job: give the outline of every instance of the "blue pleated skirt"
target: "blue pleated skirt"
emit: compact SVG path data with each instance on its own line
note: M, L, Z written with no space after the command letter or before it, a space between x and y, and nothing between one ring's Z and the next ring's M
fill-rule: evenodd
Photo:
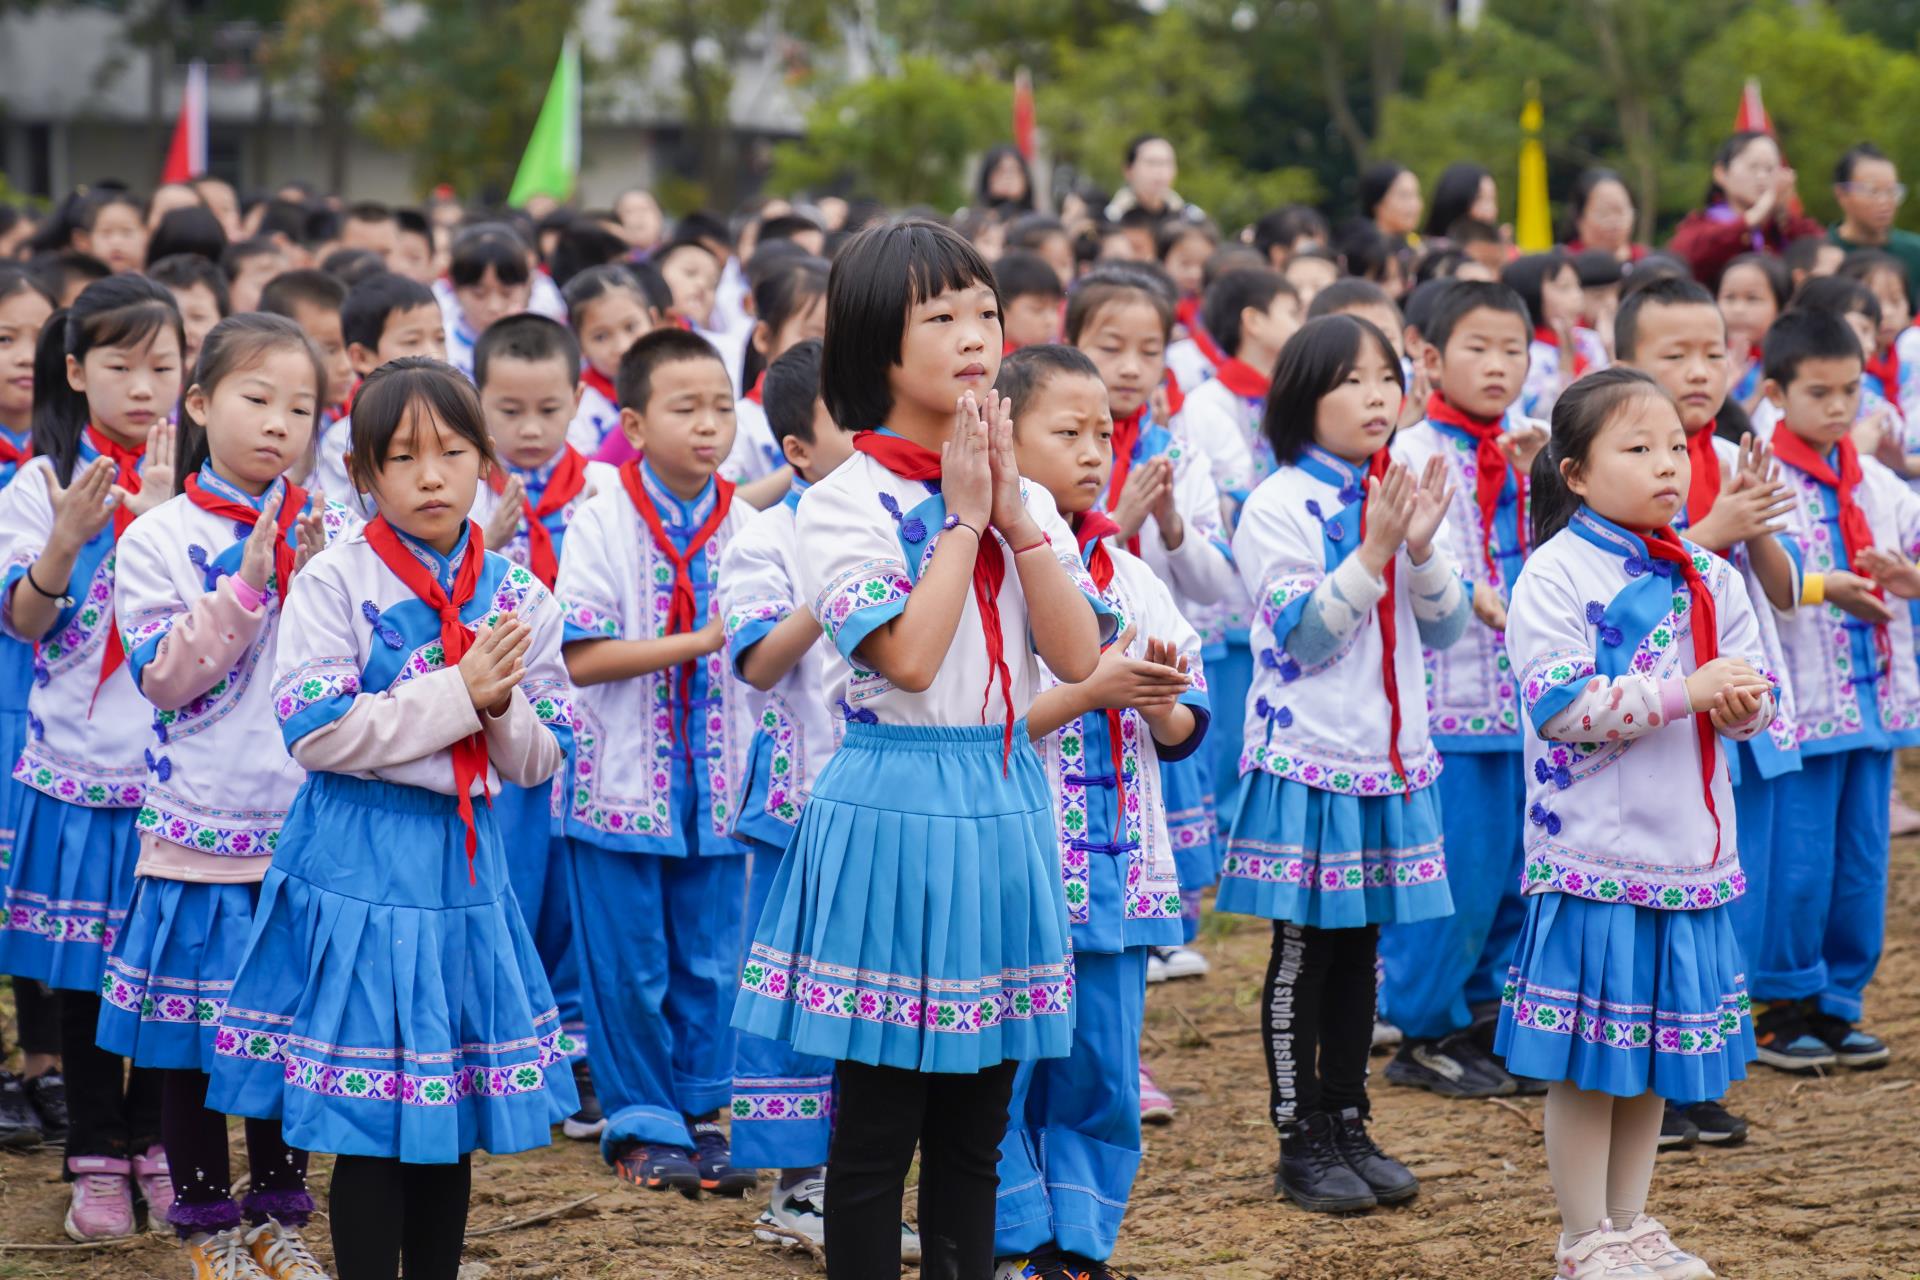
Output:
M1204 745L1185 759L1160 762L1168 828L1175 858L1179 888L1184 892L1205 889L1218 879L1220 856L1211 760Z
M1245 637L1227 640L1223 657L1207 660L1205 669L1211 715L1207 738L1200 748L1211 755L1212 788L1216 803L1217 832L1230 831L1244 793L1244 782L1240 774L1240 757L1244 744L1244 724L1253 675L1253 654Z
M411 787L316 772L297 794L261 891L250 938L218 1029L207 1107L222 1113L281 1120L288 1144L312 1151L397 1158L408 1163L449 1163L475 1148L501 1154L549 1145L549 1127L578 1108L571 1072L551 1069L569 1053L546 977L512 891L500 832L489 807L475 806L478 846L471 883L455 798Z
M1742 961L1727 906L1672 911L1593 901L1558 892L1532 894L1503 995L1494 1045L1514 1074L1548 1080L1566 1080L1581 1088L1629 1098L1649 1091L1679 1104L1722 1098L1756 1053Z
M1324 791L1256 769L1243 778L1244 791L1228 843L1215 909L1326 929L1415 921L1449 915L1453 909L1448 885L1436 788L1428 787L1403 795L1364 797Z
M129 918L110 956L101 983L102 1003L97 1035L98 1045L143 1067L212 1071L216 1032L250 935L258 884L202 884L139 875Z
M27 787L12 778L12 769L23 751L27 730L26 710L22 707L17 709L0 709L0 883L4 883L6 875L12 864L20 809Z
M107 958L124 925L133 898L139 845L135 808L90 808L58 800L23 784L15 783L18 806L14 858L5 878L4 916L0 918L0 972L37 979L59 989L98 991Z
M767 898L743 971L733 1026L816 1056L920 1071L971 1073L1004 1061L1066 1056L1073 1040L1069 930L1051 797L1023 721L1013 729L1011 755L1003 758L1003 726L947 727L850 723L845 742L820 775Z

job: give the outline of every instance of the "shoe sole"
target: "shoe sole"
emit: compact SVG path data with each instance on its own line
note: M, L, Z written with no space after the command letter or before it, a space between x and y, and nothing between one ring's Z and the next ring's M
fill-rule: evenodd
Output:
M628 1184L652 1191L677 1191L690 1200L700 1199L701 1184L698 1177L660 1178L651 1179L632 1176L616 1165L615 1172L617 1177Z
M1321 1213L1344 1213L1363 1212L1379 1206L1380 1202L1376 1196L1370 1194L1364 1197L1328 1198L1307 1196L1282 1183L1278 1189L1283 1196L1305 1211Z
M43 1131L36 1129L16 1129L0 1134L0 1149L13 1150L30 1150L40 1147L49 1141Z
M1683 1151L1692 1149L1700 1140L1697 1136L1689 1136L1669 1137L1662 1135L1657 1144L1657 1151Z
M700 1179L699 1188L704 1192L728 1198L741 1198L758 1183L757 1176L744 1174L737 1174L717 1179Z
M1375 1189L1374 1197L1377 1204L1384 1207L1402 1204L1412 1200L1418 1196L1420 1188L1417 1182L1412 1185L1401 1190L1385 1192Z
M1204 977L1210 975L1210 966L1205 968L1169 968L1166 973L1167 980L1181 980Z
M1702 1130L1695 1141L1701 1144L1719 1147L1737 1146L1744 1142L1748 1136L1745 1131L1733 1132L1710 1132Z
M777 1234L764 1227L756 1226L753 1233L757 1242L773 1246L784 1252L796 1252L807 1251L811 1248L824 1248L822 1243L804 1241L793 1236Z
M1757 1048L1757 1060L1763 1064L1780 1071L1791 1074L1811 1074L1834 1067L1840 1062L1836 1054L1818 1058L1810 1058L1798 1055L1788 1055L1762 1045Z
M564 1137L577 1141L587 1141L597 1139L603 1134L606 1127L605 1119L591 1125L580 1124L570 1118L562 1122L562 1130Z
M1839 1065L1855 1070L1873 1070L1883 1067L1891 1061L1891 1048L1883 1048L1874 1052L1862 1054L1851 1054L1836 1052L1836 1059Z
M1483 1100L1507 1095L1500 1090L1487 1091L1456 1083L1437 1076L1415 1079L1401 1078L1390 1066L1384 1074L1388 1083L1395 1086L1422 1089L1442 1097L1458 1100Z
M1164 1110L1143 1111L1141 1115L1142 1124L1165 1125L1172 1123L1175 1117L1175 1112L1171 1109Z
M137 1228L125 1234L105 1236L90 1236L82 1232L75 1226L70 1208L63 1222L66 1235L72 1240L81 1244L97 1243L115 1240L124 1240L136 1238L140 1234Z

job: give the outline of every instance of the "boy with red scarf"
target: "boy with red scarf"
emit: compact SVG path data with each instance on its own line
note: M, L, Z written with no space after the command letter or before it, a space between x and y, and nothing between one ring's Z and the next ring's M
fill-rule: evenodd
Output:
M1506 964L1524 916L1520 895L1525 815L1522 744L1514 678L1504 645L1506 606L1528 549L1527 470L1546 435L1534 424L1507 431L1506 412L1520 395L1528 371L1530 328L1528 309L1514 289L1492 282L1458 282L1441 295L1426 326L1422 354L1429 391L1424 420L1402 430L1392 445L1394 456L1416 472L1436 457L1445 461L1455 493L1439 538L1458 565L1479 621L1457 645L1427 653L1431 731L1447 762L1438 782L1454 914L1382 928L1384 1017L1402 1029L1405 1039L1386 1070L1387 1081L1452 1097L1483 1098L1539 1089L1516 1081L1488 1052Z
M732 837L735 783L753 724L746 688L729 670L716 594L720 555L754 513L716 473L735 435L733 389L721 357L703 338L682 329L660 329L635 342L620 361L618 385L622 433L642 453L582 505L569 529L557 590L566 611L565 659L577 687L578 731L571 789L563 805L576 944L582 957L581 986L594 1080L607 1119L601 1152L623 1179L651 1189L741 1195L755 1175L735 1169L716 1114L730 1102L734 1046L727 1018L738 960L745 889L744 846Z

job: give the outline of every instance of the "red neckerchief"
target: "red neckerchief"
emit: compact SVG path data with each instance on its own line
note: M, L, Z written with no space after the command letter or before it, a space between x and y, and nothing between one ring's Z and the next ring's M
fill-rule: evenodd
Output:
M1711 422L1686 438L1687 450L1691 466L1691 478L1686 500L1687 521L1690 528L1704 520L1719 497L1722 486L1721 462L1714 446L1716 422Z
M1396 586L1397 556L1389 559L1383 573L1385 593L1376 608L1383 643L1382 686L1390 708L1389 758L1393 768L1403 782L1402 799L1410 800L1412 788L1401 756L1398 741L1402 726L1402 714L1398 690L1395 654L1397 645ZM1391 461L1388 449L1382 448L1371 457L1366 471L1369 478L1383 480ZM1360 539L1364 540L1366 528L1366 509L1363 504L1359 524Z
M1184 403L1184 394L1177 377L1169 367L1164 374L1163 384L1167 392L1169 417L1175 416L1180 413Z
M100 455L112 461L115 467L114 483L130 495L141 492L140 467L144 456L145 442L136 448L128 448L109 438L90 422L85 428L85 438ZM115 615L110 602L102 661L94 693L96 701L100 689L126 659ZM124 501L115 504L112 516L113 540L115 544L135 517Z
M1674 564L1684 580L1691 596L1690 622L1696 670L1718 657L1716 606L1713 597L1689 553L1670 527L1639 534L1652 559ZM1711 865L1716 864L1720 848L1718 816L1712 792L1717 732L1707 711L1693 715L1696 738L1700 753L1703 794L1706 807L1716 826L1715 849ZM1778 436L1791 438L1791 433L1782 431Z
M1114 578L1114 564L1103 540L1119 532L1119 526L1103 513L1089 510L1073 517L1071 524L1082 558L1097 589L1104 592ZM1123 711L1117 708L1104 708L1103 712L1107 721L1120 827L1125 828L1125 789L1122 735Z
M1516 527L1517 547L1522 558L1526 555L1528 475L1514 465L1499 444L1503 434L1502 420L1473 418L1453 406L1436 390L1430 394L1426 409L1427 420L1456 428L1475 440L1475 502L1480 515L1487 569L1495 569L1492 547L1499 496L1510 472L1516 485Z
M1838 522L1849 569L1856 565L1858 554L1874 545L1874 537L1868 517L1858 500L1857 492L1864 478L1857 451L1850 437L1842 436L1837 446L1838 472L1804 440L1789 430L1776 430L1770 443L1774 456L1833 489L1839 504ZM1875 626L1876 647L1883 659L1889 659L1891 651L1886 625ZM1875 588L1874 596L1884 599L1883 589Z
M747 391L744 398L748 401L757 404L764 405L764 387L767 375L767 371L763 369L758 376L752 387Z
M522 511L528 531L530 571L551 590L557 578L558 564L551 533L543 523L545 517L561 510L585 488L586 458L568 444L562 452L537 505L522 498ZM506 468L496 465L488 474L489 486L496 495L503 493L507 482Z
M1271 378L1251 365L1235 357L1229 357L1220 361L1217 366L1217 376L1219 381L1238 396L1248 399L1265 399L1270 392Z
M988 531L981 531L971 577L973 593L981 621L989 671L982 704L982 722L996 678L1000 681L1005 707L1005 723L1003 739L1003 776L1010 756L1014 718L1011 697L1011 674L1004 657L1004 641L997 597L1006 575L1006 561L997 538ZM853 445L899 478L920 481L939 481L942 471L939 454L903 438L870 430L857 433Z
M1897 348L1890 343L1881 353L1864 361L1863 372L1876 376L1880 381L1885 397L1891 401L1898 402L1900 383L1900 364Z
M618 408L615 382L589 364L583 367L582 378L586 385L598 392L611 404Z
M343 417L350 416L354 401L365 379L356 378L355 382L349 390L345 398L339 407L339 416Z
M4 434L0 432L0 465L21 465L33 456L33 449L30 436L24 447L14 445Z
M1587 371L1588 362L1576 341L1569 335L1565 353L1571 360L1572 370L1575 380ZM1534 331L1532 340L1560 348L1560 339L1556 330L1546 326L1537 326Z
M287 536L307 506L308 498L307 490L288 482L276 519L278 534L274 546L274 570L279 595L284 602L293 576L297 551L288 543ZM214 515L251 528L256 526L261 513L251 506L211 492L201 485L198 474L191 474L185 480L184 491L193 505Z
M1133 453L1139 441L1142 421L1147 409L1144 403L1129 415L1115 420L1112 441L1113 465L1107 499L1109 510L1116 509L1124 490L1131 466ZM1128 549L1136 555L1140 553L1138 533L1128 541Z
M444 668L455 669L474 641L474 632L461 619L461 609L474 598L484 557L482 528L469 519L467 526L468 545L462 562L454 577L451 592L442 588L434 574L405 546L383 516L377 516L365 526L365 540L388 570L438 616ZM468 863L470 884L477 882L474 866L477 845L476 816L471 789L476 778L481 784L483 801L491 808L491 796L487 781L489 757L484 728L452 744L450 749L460 816L465 827L465 851Z
M726 518L736 487L727 480L715 478L716 498L713 511L692 535L684 552L677 549L665 531L659 512L647 490L640 472L641 461L636 458L620 467L620 478L632 503L649 530L657 550L671 565L674 572L665 635L688 634L698 625L698 597L690 575L690 560L708 543ZM694 778L689 721L692 679L696 660L689 660L676 669L677 705L687 746L687 769L690 782ZM669 743L676 739L670 720Z

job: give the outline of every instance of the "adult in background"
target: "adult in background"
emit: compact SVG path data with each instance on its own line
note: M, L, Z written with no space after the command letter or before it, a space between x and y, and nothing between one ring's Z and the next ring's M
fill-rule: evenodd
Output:
M1777 142L1766 133L1742 130L1728 139L1716 153L1704 208L1692 211L1682 222L1669 245L1670 251L1687 261L1697 281L1716 289L1720 275L1732 259L1746 252L1782 254L1791 240L1825 234L1825 228L1811 218L1788 212L1795 193L1795 172L1785 164Z
M1637 211L1632 192L1616 171L1602 167L1585 169L1575 181L1568 197L1564 246L1574 256L1589 251L1605 252L1622 262L1638 262L1649 253L1647 246L1632 240Z
M1127 148L1124 174L1125 184L1106 207L1106 220L1120 225L1131 210L1140 209L1156 219L1177 218L1189 221L1202 221L1206 216L1199 207L1189 204L1172 187L1179 171L1173 145L1166 137L1155 134L1144 134L1132 139Z
M990 148L980 162L973 207L984 210L1010 204L1022 212L1032 212L1035 208L1032 179L1026 160L1015 146L1003 143Z
M1920 235L1893 226L1894 218L1907 193L1892 160L1871 142L1863 142L1845 151L1835 167L1834 190L1843 218L1827 231L1828 240L1849 252L1865 248L1881 249L1899 259L1907 269L1910 295L1920 296Z

